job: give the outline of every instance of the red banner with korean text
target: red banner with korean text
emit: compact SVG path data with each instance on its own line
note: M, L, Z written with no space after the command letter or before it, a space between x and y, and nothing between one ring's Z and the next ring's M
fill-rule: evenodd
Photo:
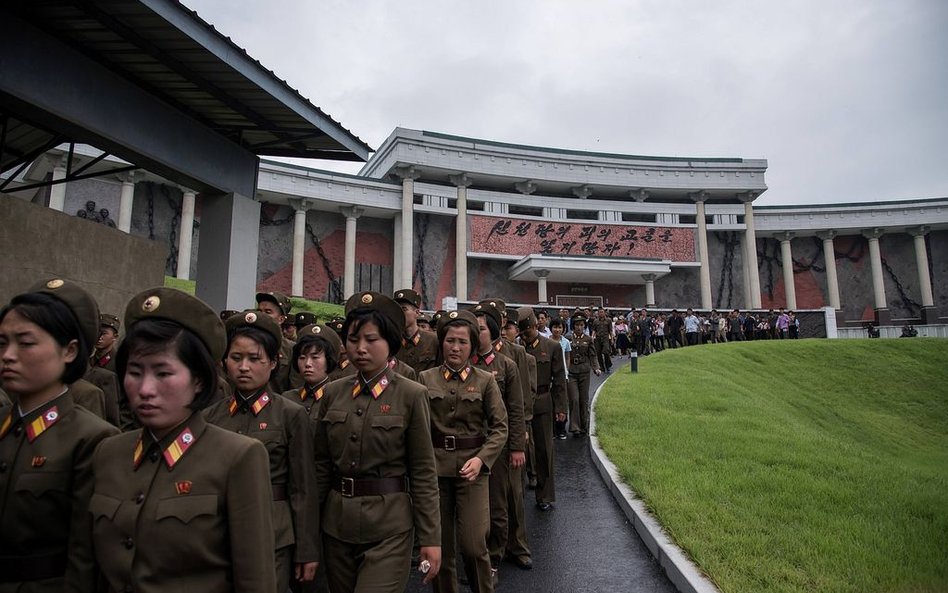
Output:
M469 251L480 253L524 256L534 254L588 256L601 256L619 258L655 258L677 262L696 262L695 228L609 224L594 222L539 221L504 217L469 215L470 231Z

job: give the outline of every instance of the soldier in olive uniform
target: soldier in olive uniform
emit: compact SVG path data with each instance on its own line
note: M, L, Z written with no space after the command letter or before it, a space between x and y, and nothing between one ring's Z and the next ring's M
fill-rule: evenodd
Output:
M419 313L417 318L416 323L419 329L423 331L433 331L431 324L431 316L427 314L423 313Z
M305 409L293 401L269 392L270 377L275 368L282 335L280 328L273 319L262 313L248 311L229 318L225 324L228 334L228 342L224 360L228 374L235 386L233 396L228 400L218 402L205 409L205 417L209 423L255 438L266 445L269 456L276 571L278 591L285 591L292 577L303 583L314 580L319 556L318 533L318 509L312 494L315 490L313 467L313 431Z
M129 302L124 319L129 332L116 357L125 394L144 427L104 441L94 455L95 490L88 507L93 523L93 550L109 591L137 591L142 593L201 592L272 593L276 590L267 450L260 442L207 423L200 410L217 395L217 364L225 349L224 327L213 310L197 299L178 290L161 287L142 292Z
M437 333L442 350L443 365L420 374L419 381L427 387L431 413L432 441L438 468L443 552L444 560L433 589L440 593L457 593L458 587L455 560L457 556L455 542L460 539L460 549L468 582L474 593L488 593L492 591L492 570L487 541L491 521L489 501L489 474L498 457L503 454L508 435L507 414L499 388L491 373L472 367L470 358L479 342L477 319L468 311L451 311L439 321Z
M562 423L566 418L567 406L565 370L561 345L541 336L537 330L535 315L531 307L522 307L519 311L519 327L523 344L528 354L533 355L536 360L537 370L537 396L534 403L532 424L536 456L535 465L537 483L536 492L537 507L543 511L550 510L555 500L555 488L553 472L553 416Z
M300 334L300 330L309 325L315 325L319 322L315 313L308 311L302 311L295 314L293 323L294 323L298 337Z
M316 444L316 471L322 521L323 549L328 582L331 593L359 591L402 593L408 580L414 533L420 545L420 569L428 568L423 582L431 582L438 574L441 562L441 534L437 472L431 438L427 388L394 372L387 363L400 349L405 315L393 300L379 293L365 292L353 295L347 303L344 344L353 365L359 370L355 377L330 383L318 420Z
M393 298L402 308L405 318L405 325L401 348L398 353L397 358L413 368L417 374L423 371L437 366L438 354L439 347L437 338L433 333L421 331L417 324L417 320L421 303L421 296L412 289L397 290Z
M325 390L331 380L328 371L337 368L338 353L342 348L342 342L334 330L325 325L315 324L302 327L298 333L299 339L294 348L292 363L303 378L303 384L299 389L285 391L282 395L303 406L314 423L324 400Z
M277 367L271 378L272 388L277 394L300 385L300 377L292 368L290 363L294 342L282 335L282 326L285 322L292 306L290 299L284 294L277 292L263 292L256 295L258 310L273 319L281 329L279 357Z
M606 314L605 309L599 308L596 314L596 318L590 322L591 326L590 330L593 338L600 367L606 372L610 371L612 367L611 355L612 353L612 342L614 335L613 325L612 321Z
M0 406L0 585L0 591L32 592L93 591L97 579L91 550L88 507L93 485L92 459L95 448L103 438L119 433L117 429L87 410L75 404L67 386L83 375L98 333L98 310L94 299L83 289L63 279L53 279L33 285L28 292L17 296L0 311L0 382L13 401Z
M584 331L587 320L584 314L577 310L571 318L573 330L568 337L570 341L572 350L571 362L568 372L570 387L569 391L570 423L570 430L574 436L581 436L588 433L589 425L589 412L590 370L598 376L601 374L593 341Z
M114 373L116 370L114 355L117 348L117 342L121 325L118 317L111 314L100 314L100 331L95 345L95 349L91 357L91 362L90 366L104 368Z
M499 339L502 317L498 309L488 303L480 303L472 308L477 318L479 332L476 353L471 360L475 367L491 373L498 385L508 413L508 439L504 449L497 462L491 468L490 489L491 526L488 541L492 570L495 575L507 547L510 524L508 518L511 499L515 492L520 495L522 509L522 482L521 475L525 461L527 433L523 415L523 397L522 386L516 364L512 359L494 349L495 343ZM514 489L514 481L520 488Z

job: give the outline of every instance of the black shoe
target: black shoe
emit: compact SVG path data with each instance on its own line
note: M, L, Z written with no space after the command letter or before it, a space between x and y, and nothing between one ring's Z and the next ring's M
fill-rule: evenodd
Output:
M553 509L553 507L552 503L546 502L538 502L536 505L537 507L540 511L545 512L549 511Z
M567 436L565 432L564 432L557 434L557 439L560 440L566 440L567 438Z
M512 563L522 570L531 570L533 567L533 565L531 557L526 555L521 555L517 556L512 556L510 559Z

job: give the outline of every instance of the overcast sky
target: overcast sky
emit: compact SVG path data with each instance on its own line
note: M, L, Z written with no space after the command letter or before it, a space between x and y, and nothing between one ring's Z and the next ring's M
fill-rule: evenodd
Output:
M874 201L948 196L948 2L941 0L759 0L535 1L305 0L183 0L186 5L375 149L398 126L529 145L644 155L767 158L767 190L757 204L796 204ZM331 168L356 173L350 165ZM330 169L324 161L311 165Z

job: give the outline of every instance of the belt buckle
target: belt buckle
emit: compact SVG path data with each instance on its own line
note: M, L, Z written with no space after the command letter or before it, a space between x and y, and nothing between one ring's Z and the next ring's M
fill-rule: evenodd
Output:
M341 480L341 493L343 497L354 497L354 478L344 477Z
M444 438L444 449L447 451L456 451L456 437L452 435L446 435Z

